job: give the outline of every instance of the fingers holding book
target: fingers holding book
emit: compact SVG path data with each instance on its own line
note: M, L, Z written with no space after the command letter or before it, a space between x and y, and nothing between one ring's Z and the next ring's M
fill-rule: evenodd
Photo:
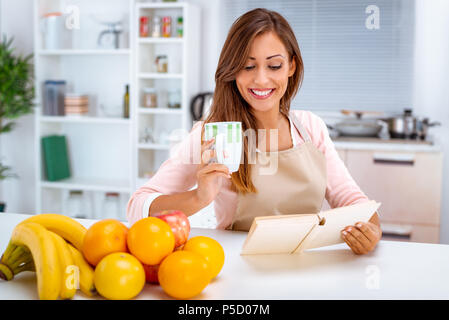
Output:
M355 254L365 254L373 250L377 244L380 239L379 232L377 231L378 227L374 224L370 222L359 222L352 226L348 226L342 230L341 235L342 238L348 245Z

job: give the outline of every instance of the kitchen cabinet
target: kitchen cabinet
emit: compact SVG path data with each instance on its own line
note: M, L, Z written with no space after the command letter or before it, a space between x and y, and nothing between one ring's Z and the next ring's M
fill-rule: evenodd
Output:
M439 235L441 200L442 170L442 152L435 152L390 150L376 149L375 147L371 150L343 149L337 149L351 175L364 193L370 198L382 203L379 213L385 236L397 234L394 230L409 230L399 233L402 239L413 241L435 243L439 243Z

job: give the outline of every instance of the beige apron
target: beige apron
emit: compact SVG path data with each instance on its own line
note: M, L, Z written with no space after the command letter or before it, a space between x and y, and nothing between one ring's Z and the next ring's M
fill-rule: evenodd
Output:
M305 142L298 146L286 150L271 152L258 152L255 164L251 164L251 179L259 193L238 194L238 205L231 224L228 229L248 232L255 217L272 215L316 213L320 211L325 195L327 181L326 162L325 156L313 144L308 134L294 114L290 111L290 118ZM266 175L260 174L259 169L269 170L270 164L265 158L278 155L278 167L274 174Z

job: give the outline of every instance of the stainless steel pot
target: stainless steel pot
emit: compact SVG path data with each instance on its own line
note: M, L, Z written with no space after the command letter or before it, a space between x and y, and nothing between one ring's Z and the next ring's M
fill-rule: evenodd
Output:
M388 130L391 138L408 139L416 139L425 140L428 132L429 127L440 125L442 124L438 122L430 122L428 118L424 118L414 117L411 109L405 109L403 114L387 118L381 120L386 122L388 126Z
M430 123L429 118L425 118L421 119L415 118L414 127L414 131L416 135L416 138L421 140L425 140L427 136L429 128L434 126L438 126L442 124L439 122L431 122Z

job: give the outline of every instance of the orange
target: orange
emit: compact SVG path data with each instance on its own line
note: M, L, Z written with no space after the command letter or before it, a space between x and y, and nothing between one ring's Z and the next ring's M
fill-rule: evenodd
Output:
M127 237L128 229L124 224L117 220L113 219L106 219L94 223L87 231L84 238L82 251L85 258L91 265L96 266L102 258L111 253L118 252L127 252Z
M147 217L136 222L129 230L127 242L130 252L144 264L151 265L157 265L168 255L174 250L175 242L175 237L169 225L163 220L153 217Z
M218 241L209 237L203 236L197 236L193 237L186 242L182 250L188 251L195 252L201 255L205 258L208 263L209 268L211 276L211 279L215 278L221 270L224 264L225 256L224 251L222 247Z
M170 296L179 299L186 299L194 297L200 293L208 284L210 280L207 263L205 259L200 255L194 252L184 251L175 251L165 258L162 262L159 268L158 275L159 282L164 291Z
M135 257L128 253L112 253L103 258L95 268L94 279L94 283L97 290L102 296L108 299L123 300L132 299L140 293L145 284L145 272L142 265Z

